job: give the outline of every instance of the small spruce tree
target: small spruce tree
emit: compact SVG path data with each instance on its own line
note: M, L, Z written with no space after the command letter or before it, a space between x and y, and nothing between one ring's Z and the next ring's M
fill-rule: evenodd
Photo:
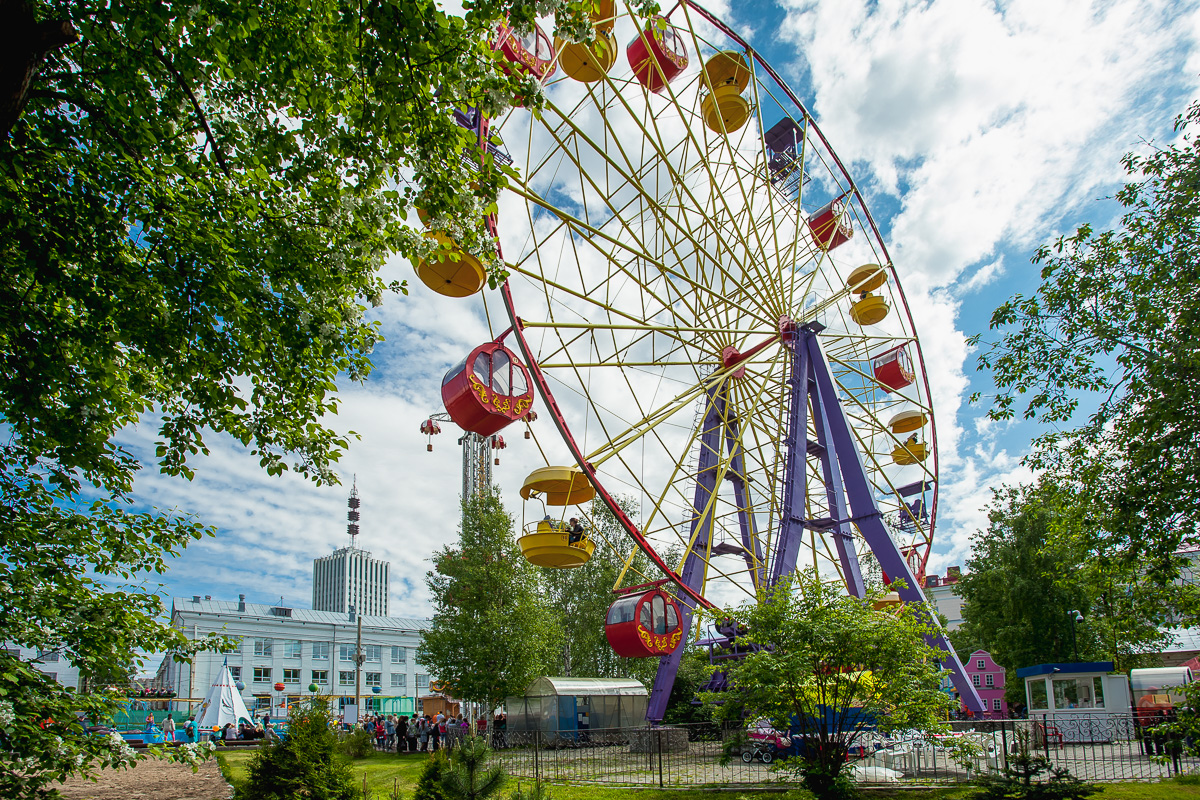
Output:
M454 750L450 758L449 768L443 771L441 778L441 787L446 800L487 800L497 795L507 782L509 776L499 764L489 766L491 751L484 737L471 735L464 739Z
M443 774L449 769L450 764L445 749L431 753L422 767L415 786L413 800L448 800L443 792L441 783Z
M252 757L248 766L248 778L239 795L246 800L290 800L302 796L310 800L353 800L357 795L349 764L338 752L338 740L330 726L330 718L327 701L315 699L308 704L293 706L289 716L287 737L260 748Z

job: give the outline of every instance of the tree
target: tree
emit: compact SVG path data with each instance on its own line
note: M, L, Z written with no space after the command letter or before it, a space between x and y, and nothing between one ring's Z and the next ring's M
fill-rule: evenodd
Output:
M259 748L252 756L248 764L248 776L238 796L258 800L289 800L296 797L312 798L316 800L351 800L357 795L349 762L339 754L337 738L330 724L331 718L327 700L315 698L305 703L293 705L288 718L288 735Z
M820 799L852 796L853 788L844 772L848 751L875 725L880 731L911 730L935 733L944 731L943 718L954 702L939 688L942 678L939 651L922 638L934 632L927 607L911 605L890 611L872 610L870 600L851 597L814 576L800 575L769 590L763 598L722 613L746 626L743 642L757 648L743 659L728 663L731 690L711 695L721 718L737 722L766 718L779 731L797 730L803 740L799 757L784 764L802 775L805 786Z
M523 31L540 14L555 13L556 32L573 41L591 37L588 0L476 0L462 17L444 14L433 0L235 3L228 0L200 0L187 6L130 0L0 0L0 417L8 438L0 448L0 586L6 598L0 641L61 650L88 675L103 675L125 665L133 650L186 652L181 636L162 621L163 607L152 586L170 556L209 529L166 512L132 513L127 504L140 461L114 441L119 431L137 422L158 426L157 467L187 478L212 432L225 433L252 450L270 474L294 469L322 483L337 481L334 466L354 435L333 429L338 380L364 380L380 331L363 313L404 284L384 285L377 272L389 255L420 256L436 246L410 222L414 205L488 264L494 281L504 275L490 236L478 222L492 209L506 178L490 156L477 157L480 136L457 125L452 110L468 104L494 116L519 95L536 110L540 90L518 70L506 71L490 40L502 19ZM53 775L87 768L112 756L102 739L62 730L68 741L62 758L50 727L0 734L0 778L21 797L32 797ZM71 695L0 652L6 694L25 719L72 717L67 709L103 716L117 699Z
M1092 529L1089 510L1046 478L1036 485L998 490L989 512L990 527L974 537L972 555L955 590L963 599L963 626L950 635L961 655L982 648L1009 671L1036 664L1074 661L1076 648L1081 660L1113 660L1120 671L1138 665L1147 653L1157 652L1168 638L1161 627L1194 601L1195 587L1160 584L1101 546L1107 537ZM1012 701L1023 701L1023 689L1017 680L1006 681ZM1075 610L1083 615L1083 622L1075 622Z
M1108 532L1125 556L1165 581L1176 578L1179 546L1198 542L1200 498L1195 491L1200 472L1200 328L1200 143L1187 128L1200 120L1200 102L1176 119L1179 143L1154 147L1147 155L1126 155L1123 162L1130 181L1115 196L1125 211L1118 228L1097 233L1088 225L1038 250L1033 262L1041 265L1041 284L1032 296L1016 295L996 309L989 325L998 337L983 343L977 366L991 371L997 389L988 415L997 420L1021 415L1054 427L1036 438L1031 464L1047 471L1061 487L1086 499L1096 515L1109 521Z
M434 555L434 567L425 578L436 609L416 656L457 698L486 704L489 712L509 696L521 696L534 677L547 671L558 651L561 632L543 613L537 598L538 579L533 567L526 562L516 544L511 516L505 511L495 488L487 496L465 498L458 547L446 547Z
M507 783L508 776L503 767L498 764L488 765L492 754L485 737L471 735L465 738L451 753L449 768L444 770L441 776L441 786L444 797L448 800L486 800L497 795Z
M631 659L618 656L608 643L605 632L606 611L614 599L613 590L623 570L625 558L613 547L625 540L623 530L610 510L603 503L595 501L590 508L590 520L594 528L591 534L597 544L593 557L583 566L570 569L541 569L543 613L555 620L563 635L557 674L569 676L634 678L648 685L653 679L658 659ZM631 574L649 574L649 560L634 547ZM617 499L629 514L632 510L628 501Z

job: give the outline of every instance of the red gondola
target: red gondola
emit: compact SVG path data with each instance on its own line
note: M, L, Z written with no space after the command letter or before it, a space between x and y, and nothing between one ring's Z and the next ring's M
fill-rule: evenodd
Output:
M548 35L535 24L533 30L523 37L519 38L513 29L507 26L501 26L497 36L499 48L507 61L514 64L538 81L542 81L555 71L554 61L555 51Z
M915 378L912 364L905 345L900 345L880 355L873 360L872 367L875 379L889 391L895 391L911 384Z
M527 370L510 350L497 342L490 342L476 348L463 360L446 373L442 383L442 397L447 412L456 424L465 430L485 436L493 435L529 412L533 399L533 392Z
M686 46L682 37L669 24L662 27L657 23L662 17L655 17L647 26L627 47L627 59L638 81L650 91L656 93L661 91L668 83L685 69L689 60Z
M807 222L818 247L825 251L829 251L843 244L851 238L854 232L849 212L845 207L842 199L838 198L832 201L822 208L813 213Z
M619 655L625 657L654 657L672 653L679 645L683 634L678 607L674 599L659 589L623 596L610 605L606 618L605 633L610 646Z

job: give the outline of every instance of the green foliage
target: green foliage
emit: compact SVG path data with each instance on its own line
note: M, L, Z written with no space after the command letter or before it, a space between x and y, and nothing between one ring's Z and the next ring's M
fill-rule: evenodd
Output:
M745 625L748 633L739 643L759 647L740 661L731 661L728 672L732 690L705 698L717 704L718 717L742 724L744 719L768 719L779 731L797 727L804 739L803 753L797 760L777 762L780 768L801 773L807 788L820 798L844 798L847 783L842 777L847 753L873 725L881 731L908 730L939 733L947 729L942 719L954 702L939 688L942 675L938 651L922 638L934 630L926 607L910 604L895 611L873 611L869 599L853 598L805 573L772 589L766 596L723 614Z
M1146 155L1127 155L1123 162L1130 181L1115 197L1125 211L1118 228L1097 233L1088 225L1038 251L1033 263L1041 265L1041 284L1033 296L1016 295L996 309L989 325L998 337L984 343L977 366L991 371L997 390L988 415L999 420L1019 415L1044 422L1052 429L1036 438L1031 464L1044 470L1061 489L1075 494L1126 559L1136 561L1165 583L1175 578L1178 564L1173 555L1181 544L1197 542L1200 506L1195 489L1200 472L1200 349L1200 208L1200 142L1188 128L1200 119L1200 104L1194 104L1176 121L1179 143L1155 147ZM1083 408L1095 409L1083 419Z
M516 543L511 516L504 509L496 489L486 497L465 499L458 547L447 547L434 555L434 568L426 578L436 609L416 656L442 684L452 687L454 696L495 708L508 696L521 695L534 677L545 672L557 650L560 631L540 612L535 569L525 561Z
M417 779L414 791L413 800L449 800L442 789L442 779L445 773L449 771L450 761L445 748L432 753L425 761Z
M519 70L507 70L491 39L503 19L524 30L538 14L555 13L558 33L571 40L591 38L590 0L476 0L463 16L448 15L432 0L239 3L203 0L185 5L134 0L7 0L0 4L0 24L9 35L0 81L0 414L7 439L0 449L0 588L6 599L0 637L8 645L53 650L80 670L87 689L129 672L132 652L189 653L182 636L168 625L154 582L168 559L211 529L168 513L130 513L127 503L141 462L113 441L119 431L135 424L158 426L155 467L189 479L212 431L226 434L252 451L271 475L294 469L320 483L337 482L334 466L355 434L333 429L339 380L364 380L380 330L363 315L404 283L383 284L378 271L391 255L418 258L434 246L411 217L414 206L490 265L492 285L505 275L489 234L478 223L508 179L490 157L476 160L478 137L455 123L453 108L470 104L496 116L519 94L536 110L540 89ZM22 719L2 735L4 796L33 797L51 778L94 766L113 756L103 739L62 731L63 746L48 729L25 724L36 717L106 716L115 700L63 691L7 658L0 700L22 710Z
M998 774L984 774L976 783L981 789L973 795L974 800L1082 800L1101 790L1096 785L1086 783L1071 775L1067 768L1055 768L1047 758L1031 751L1026 738L1018 739L1018 750L1009 756L1004 771Z
M523 784L519 783L514 791L510 796L510 800L552 800L551 793L544 783L539 779L530 784Z
M1010 671L1035 664L1073 661L1077 644L1080 660L1113 660L1121 671L1137 665L1166 642L1163 626L1195 604L1196 587L1159 583L1113 552L1105 535L1090 528L1089 518L1076 496L1064 492L1046 478L1033 487L1009 488L997 492L989 511L989 528L975 536L967 570L954 590L963 598L963 625L950 636L962 657L974 649L987 649L998 663ZM1017 701L1024 700L1019 680L1007 684ZM1083 613L1084 622L1074 623L1074 609Z
M374 734L359 726L355 726L351 731L341 731L337 732L338 744L338 751L344 756L351 759L359 759L371 757L375 754L374 743Z
M338 753L338 740L330 725L330 716L327 702L319 698L293 707L288 722L288 736L263 745L250 760L247 779L241 788L240 796L249 800L288 800L301 796L315 800L352 800L357 795L349 763Z
M455 747L451 755L449 768L441 773L441 784L444 797L448 800L486 800L497 795L506 785L509 776L500 765L488 765L492 754L485 738L472 735L465 738Z

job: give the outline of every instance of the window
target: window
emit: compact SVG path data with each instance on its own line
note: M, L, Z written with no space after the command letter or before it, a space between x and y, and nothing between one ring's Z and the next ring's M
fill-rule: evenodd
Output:
M391 651L391 660L393 664L400 663L406 663L406 655L407 649L403 646L392 646Z
M51 680L57 680L57 672L45 672L44 675Z
M263 667L254 667L253 678L254 682L271 682L271 668Z
M986 663L984 659L977 659L977 669L980 670L986 669Z
M283 683L299 684L301 679L301 670L298 668L283 668Z
M254 699L255 701L253 710L254 712L269 711L270 707L271 699L269 695L256 695Z
M1094 692L1095 686L1092 678L1052 679L1053 700L1055 709L1081 708L1092 708L1096 707ZM1102 695L1099 702L1102 708Z
M328 670L313 670L311 673L311 682L318 685L327 685L329 680L328 677Z
M315 660L329 660L329 642L314 642L312 646L312 658Z
M427 675L417 674L416 677L416 688L419 690L424 689L428 689L429 685L429 678Z
M272 657L272 639L254 639L254 655L261 657Z
M232 678L236 681L241 679L241 667L239 666L229 667Z
M339 647L339 660L343 661L354 662L355 650L355 645L351 644L341 644Z
M369 687L382 686L382 674L378 672L364 672L365 680L365 685Z
M223 654L228 654L240 652L242 637L228 637L233 639L233 641L227 645L220 648L220 652Z
M1046 682L1043 678L1028 682L1029 693L1031 704L1030 706L1031 710L1048 710L1048 696Z
M352 671L339 671L339 686L353 686L355 683L355 673Z
M391 687L396 688L405 689L407 684L406 679L406 674L400 673L393 673L391 676Z
M301 641L295 640L287 640L283 642L283 658L301 658L302 645Z
M973 686L978 687L981 685L980 677L978 674L974 674L970 677L972 677Z
M363 645L363 651L366 661L378 662L382 660L382 647L379 645Z
M59 652L55 650L46 651L38 649L38 660L44 663L59 662Z
M998 712L1002 710L1002 700L996 697L993 701L993 710Z
M985 685L988 687L994 687L994 675L990 673L985 676Z

